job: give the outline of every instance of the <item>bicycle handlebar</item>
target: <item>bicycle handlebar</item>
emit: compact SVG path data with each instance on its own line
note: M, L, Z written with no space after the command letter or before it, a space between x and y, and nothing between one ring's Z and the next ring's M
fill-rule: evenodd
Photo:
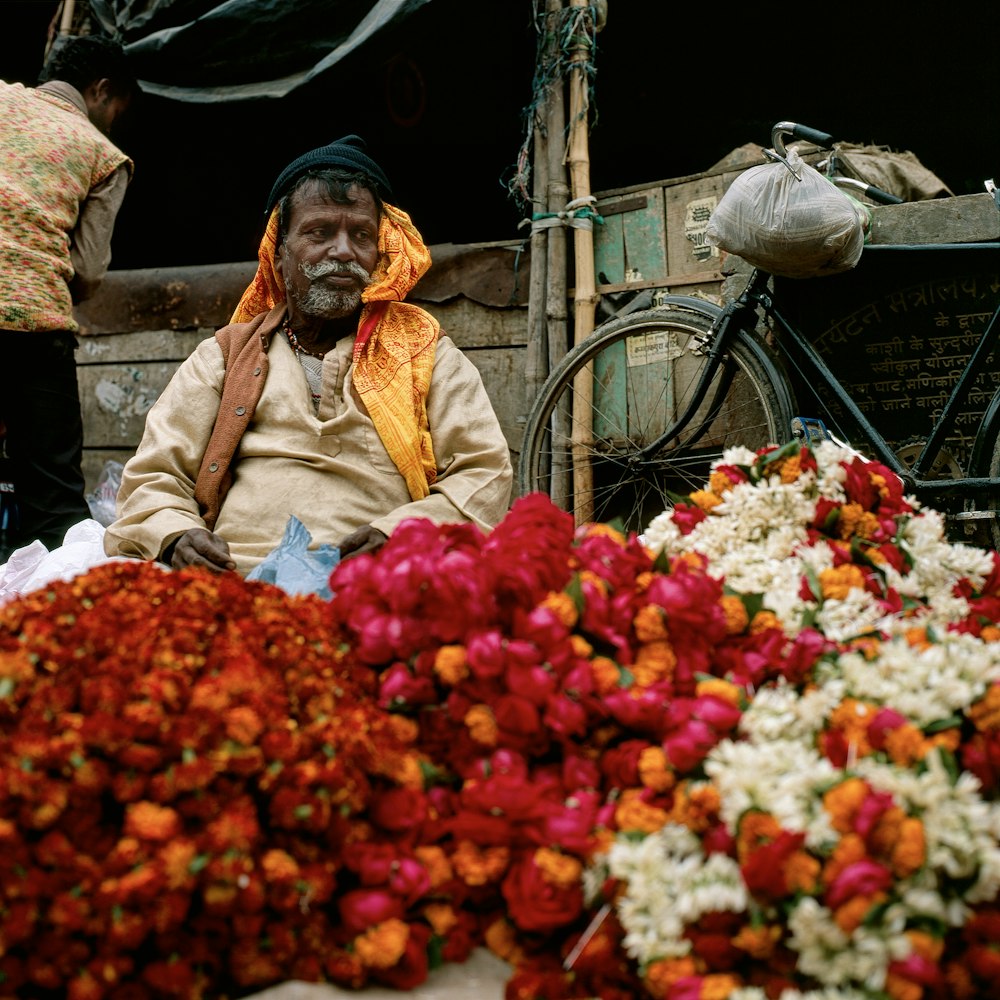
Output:
M774 151L782 161L786 161L787 155L784 143L785 136L809 142L821 148L833 148L835 140L832 135L804 125L788 121L781 121L772 126L772 145ZM866 182L842 176L827 175L837 186L854 188L874 202L882 204L901 204L904 199Z
M833 135L806 126L788 121L782 121L775 124L772 129L772 145L775 151L783 158L787 156L784 144L784 137L787 136L809 142L822 148L831 148L834 143Z

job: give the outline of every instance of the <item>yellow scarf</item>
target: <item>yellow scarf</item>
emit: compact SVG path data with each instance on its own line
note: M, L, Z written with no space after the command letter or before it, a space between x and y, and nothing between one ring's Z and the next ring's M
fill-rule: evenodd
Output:
M426 497L437 475L426 409L426 399L432 375L439 324L428 312L402 300L432 264L429 251L406 213L383 202L378 235L378 258L371 282L362 293L363 305L353 351L353 381L389 454L405 480L412 500ZM278 206L272 211L258 252L259 268L235 310L231 322L246 322L286 300L284 284L274 265L278 234Z

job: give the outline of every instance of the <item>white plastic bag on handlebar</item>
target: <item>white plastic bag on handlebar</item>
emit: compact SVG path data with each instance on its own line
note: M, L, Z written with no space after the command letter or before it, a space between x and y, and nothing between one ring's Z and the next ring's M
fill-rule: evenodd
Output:
M750 168L738 176L722 197L707 223L706 238L710 243L776 275L797 278L817 277L849 270L858 263L863 249L865 232L864 209L811 166L803 162L794 146L787 151L787 161L799 176L779 161Z

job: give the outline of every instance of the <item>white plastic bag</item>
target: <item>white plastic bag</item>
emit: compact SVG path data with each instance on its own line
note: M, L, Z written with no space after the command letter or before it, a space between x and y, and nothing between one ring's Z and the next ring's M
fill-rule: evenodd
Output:
M246 580L259 580L276 585L292 595L315 593L328 600L332 595L329 585L329 578L340 557L339 548L329 544L324 544L313 550L308 549L312 536L302 523L293 514L288 520L282 540L265 558L246 575Z
M706 236L708 242L776 275L795 278L817 277L849 270L859 262L863 250L867 217L866 210L800 158L796 146L786 153L789 167L779 161L749 168L738 176L722 197L707 223Z
M102 470L94 490L86 494L85 498L87 502L93 519L106 527L112 524L116 518L116 501L121 482L123 469L122 463L112 460L108 460Z

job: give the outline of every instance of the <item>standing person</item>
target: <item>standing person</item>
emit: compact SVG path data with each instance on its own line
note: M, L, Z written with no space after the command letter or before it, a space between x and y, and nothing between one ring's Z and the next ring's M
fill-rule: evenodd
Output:
M298 517L317 544L339 545L342 557L376 550L404 518L427 518L438 523L471 522L488 531L507 512L513 476L509 449L477 370L426 311L403 300L430 266L430 254L407 214L392 205L388 179L355 135L299 156L277 178L266 204L267 227L259 250L259 268L228 325L200 345L179 368L149 413L138 450L123 470L116 521L105 531L105 553L161 561L175 568L196 565L246 574L280 542L290 515Z
M59 546L68 527L90 516L81 467L83 431L74 352L78 327L72 306L93 294L110 265L112 229L132 173L133 163L109 138L112 127L130 105L138 91L120 44L99 37L82 35L59 41L35 88L0 81L0 423L6 424L6 447L20 522L0 546L0 565L14 549L39 539L50 549Z

